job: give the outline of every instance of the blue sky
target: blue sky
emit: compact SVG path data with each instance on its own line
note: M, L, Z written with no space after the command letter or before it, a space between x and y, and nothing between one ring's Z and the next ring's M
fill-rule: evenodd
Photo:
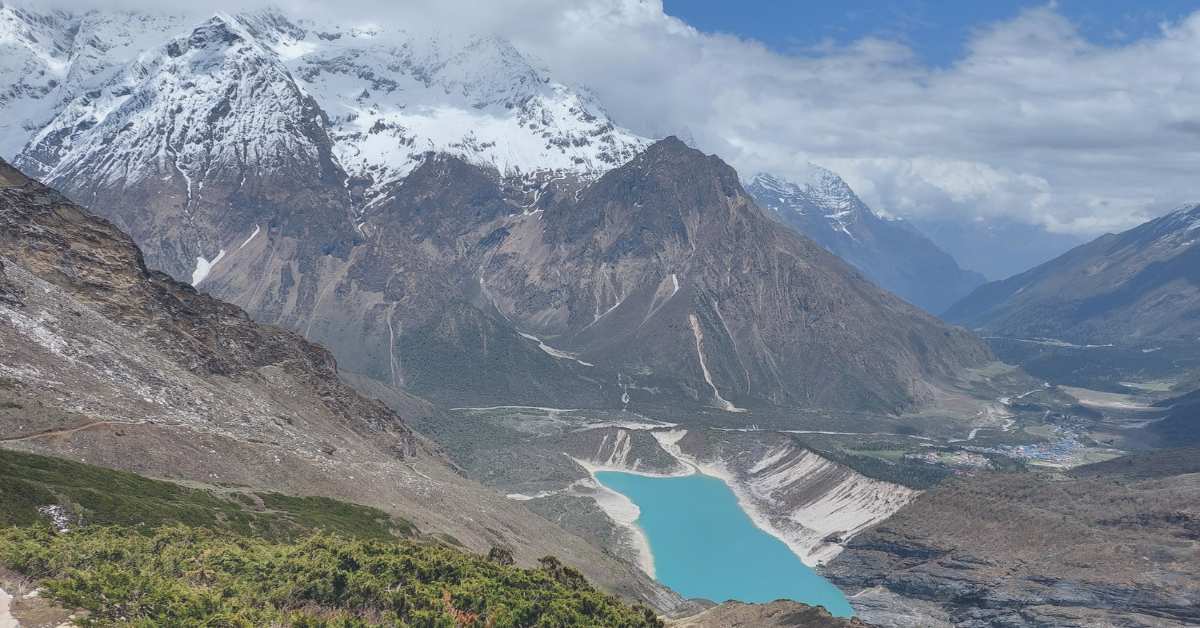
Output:
M843 46L865 37L876 37L906 43L927 64L944 67L959 59L972 32L991 23L1013 18L1025 8L1053 5L1058 13L1071 20L1090 42L1102 45L1120 44L1157 34L1162 21L1175 21L1200 7L1196 0L1060 0L1054 3L1025 0L843 0L837 3L778 0L664 0L666 12L705 32L731 34L760 41L781 53L800 53L826 45Z

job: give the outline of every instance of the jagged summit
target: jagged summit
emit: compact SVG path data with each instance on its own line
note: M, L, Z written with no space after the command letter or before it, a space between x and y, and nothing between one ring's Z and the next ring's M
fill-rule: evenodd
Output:
M192 81L190 74L218 61L217 55L186 67L154 60L163 48L172 59L215 46L235 48L261 66L282 70L251 82L260 91L296 86L315 103L330 126L331 144L339 166L370 194L402 179L429 152L448 152L506 175L526 177L552 171L591 178L631 158L649 142L615 125L589 93L561 84L529 62L509 41L493 36L448 36L349 24L318 24L291 19L277 8L202 17L126 12L44 12L6 7L0 8L0 48L4 52L0 75L11 87L0 95L0 113L10 120L0 123L0 150L41 177L61 161L78 162L100 157L88 140L139 86L172 82L187 96L206 101L218 87ZM142 93L144 115L162 118L173 105ZM140 160L164 162L171 157L147 152ZM42 164L46 152L63 153ZM261 118L261 112L246 110L244 116ZM268 107L268 98L259 97L256 102Z
M831 171L811 163L807 163L801 177L793 182L767 173L760 173L754 176L747 187L759 191L756 197L766 208L779 213L792 212L802 215L814 214L813 218L824 217L833 229L848 238L856 239L855 227L869 217L881 218L864 204L842 178Z
M799 179L791 180L767 173L756 174L745 187L757 202L780 220L855 266L876 283L930 312L939 313L985 280L979 274L960 269L955 260L903 220L884 217L867 206L841 177L826 168L810 163L805 165Z
M216 264L255 233L323 232L312 245L323 254L344 255L353 239L365 237L363 215L431 154L453 155L513 182L535 201L548 181L564 179L579 187L636 155L649 142L616 126L587 94L554 81L503 38L434 35L349 24L313 24L272 9L200 16L128 12L45 12L1 8L0 79L13 86L0 93L0 146L18 167L111 218L146 247L150 264L182 280L203 281Z

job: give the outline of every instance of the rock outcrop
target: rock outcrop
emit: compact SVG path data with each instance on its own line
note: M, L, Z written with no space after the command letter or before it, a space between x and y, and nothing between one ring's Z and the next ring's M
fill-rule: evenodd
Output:
M811 606L787 600L779 600L766 604L747 604L736 602L727 602L704 611L696 615L668 622L669 628L843 628L864 627L868 625L858 619L846 619L834 617L823 608Z

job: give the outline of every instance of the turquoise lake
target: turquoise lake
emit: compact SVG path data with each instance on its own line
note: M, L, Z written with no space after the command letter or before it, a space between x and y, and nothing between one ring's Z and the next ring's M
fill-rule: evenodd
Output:
M596 473L596 478L605 486L630 498L641 510L637 523L646 534L653 553L657 580L687 597L698 597L717 601L767 602L782 598L823 606L836 616L848 617L854 613L842 592L807 566L781 541L757 528L739 505L735 496L726 484L718 478L701 474L680 477L664 478L606 471Z

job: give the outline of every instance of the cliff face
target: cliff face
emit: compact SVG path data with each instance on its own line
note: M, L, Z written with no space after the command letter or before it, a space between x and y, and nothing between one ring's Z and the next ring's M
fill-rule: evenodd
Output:
M141 253L128 236L0 162L0 445L67 457L157 477L235 484L296 494L329 496L379 507L413 522L424 532L449 534L474 551L508 546L524 564L553 553L608 589L648 601L668 611L681 601L637 572L514 503L462 477L438 452L382 403L362 397L340 381L332 354L291 332L255 323L243 311L146 268Z
M1182 626L1200 623L1200 575L1195 557L1200 549L1200 477L1197 473L1196 450L1168 450L1081 467L1062 477L1040 473L992 474L956 481L925 493L887 521L849 541L846 550L827 567L826 575L851 594L851 602L866 621L886 625L906 625L916 616L925 625L1000 626L1048 625L1063 626Z
M706 473L723 478L737 495L742 506L758 525L781 539L808 565L815 566L827 563L839 554L848 540L873 525L886 519L919 495L918 491L890 482L872 479L796 444L789 435L769 432L732 432L712 430L690 430L661 436L665 446Z

